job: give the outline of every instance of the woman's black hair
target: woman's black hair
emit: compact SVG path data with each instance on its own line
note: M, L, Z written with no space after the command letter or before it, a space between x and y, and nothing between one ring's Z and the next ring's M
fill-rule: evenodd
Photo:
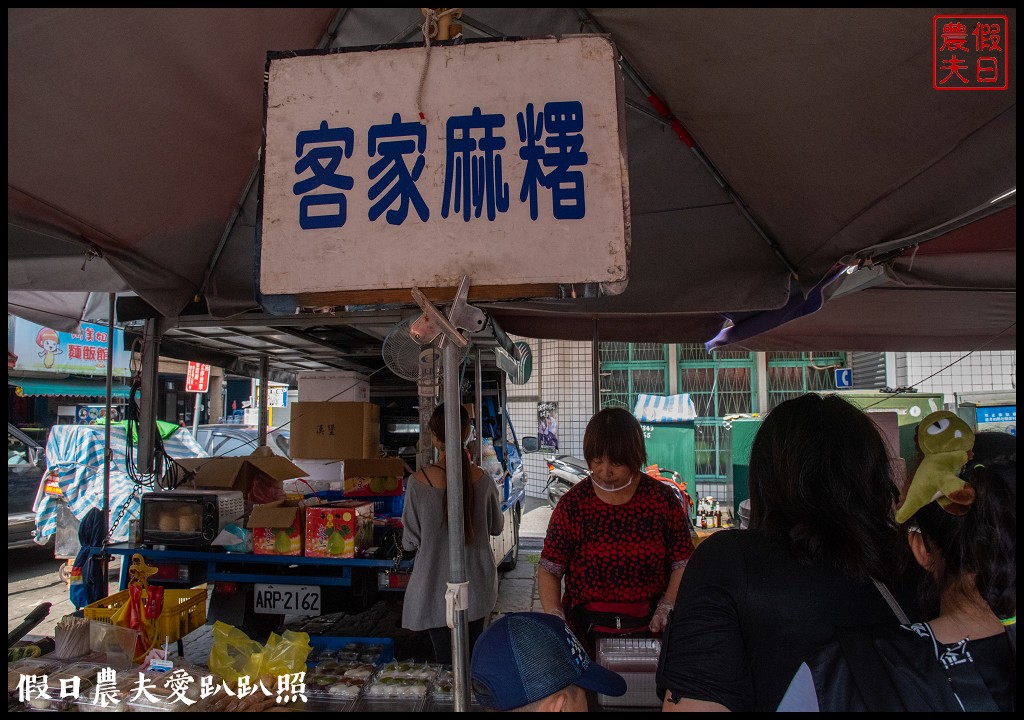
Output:
M459 455L461 459L463 499L464 540L467 545L473 542L475 535L475 530L473 522L475 503L475 498L473 478L469 456L462 446L468 436L470 428L470 422L468 413L464 406L459 405L460 418L461 438L459 445ZM442 403L435 408L428 423L429 429L440 442L445 443L446 434L444 404ZM447 523L447 489L445 489L443 500L443 517Z
M910 555L893 515L898 492L893 477L893 465L880 432L868 415L837 395L805 394L782 403L769 412L755 436L748 465L751 497L751 527L765 532L774 540L786 545L802 563L821 562L839 569L849 577L862 580L874 577L883 581L900 575Z
M598 458L605 457L613 463L625 466L635 472L641 471L646 464L646 450L640 423L630 412L622 408L605 408L594 415L588 423L584 434L583 445L584 457L589 463Z
M969 581L973 574L976 589L995 614L1000 617L1016 616L1016 437L1005 432L980 432L976 434L972 457L960 475L975 490L975 500L966 514L957 516L946 513L937 502L928 503L907 522L919 528L929 550L938 552L941 557L934 589L941 595L947 588ZM968 595L972 588L962 588Z

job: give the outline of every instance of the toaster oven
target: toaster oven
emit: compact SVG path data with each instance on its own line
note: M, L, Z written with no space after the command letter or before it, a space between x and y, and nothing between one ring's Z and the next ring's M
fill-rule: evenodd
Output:
M224 528L244 515L243 492L226 490L172 490L172 491L144 493L141 497L141 540L144 545L164 545L186 547L208 547Z

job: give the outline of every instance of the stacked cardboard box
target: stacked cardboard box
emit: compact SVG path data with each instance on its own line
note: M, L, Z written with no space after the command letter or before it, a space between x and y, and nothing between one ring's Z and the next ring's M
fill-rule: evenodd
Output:
M292 411L292 426L290 440L290 449L292 457L319 460L374 458L380 455L380 405L367 402L299 402L294 404Z

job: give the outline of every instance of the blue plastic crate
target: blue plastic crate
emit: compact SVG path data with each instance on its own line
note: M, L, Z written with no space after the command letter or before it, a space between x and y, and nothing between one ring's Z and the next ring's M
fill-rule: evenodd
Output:
M307 493L305 496L306 499L315 498L319 499L322 503L333 502L345 499L343 494L341 491L327 490L323 490L315 493Z
M318 636L310 636L310 645L313 649L339 650L352 643L381 646L383 649L377 663L379 665L394 660L394 642L393 638L373 637ZM311 658L315 658L315 653L311 653Z
M359 500L373 503L375 515L395 517L402 515L405 499L404 494L395 496L365 496L353 497L345 496L341 491L322 491L316 494L311 493L306 495L307 498L317 497L320 501L325 503L343 500Z
M374 511L376 515L389 516L393 517L402 515L405 499L404 495L396 495L398 496L376 497L363 498L368 500L372 500L374 505Z

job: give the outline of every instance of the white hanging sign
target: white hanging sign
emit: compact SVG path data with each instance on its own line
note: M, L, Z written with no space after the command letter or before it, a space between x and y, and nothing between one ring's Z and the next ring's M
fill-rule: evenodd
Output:
M602 282L605 292L621 292L628 274L629 216L622 87L615 48L607 36L582 36L431 47L429 65L425 48L411 48L273 57L268 61L260 268L260 290L267 294L455 286L463 274L471 277L474 286Z

